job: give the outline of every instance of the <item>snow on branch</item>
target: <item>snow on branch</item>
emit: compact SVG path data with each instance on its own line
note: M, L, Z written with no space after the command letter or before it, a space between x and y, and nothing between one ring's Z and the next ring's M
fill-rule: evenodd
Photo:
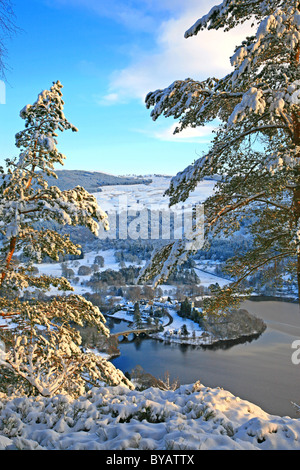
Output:
M150 92L146 97L146 107L149 108L152 106L155 108L151 111L151 116L154 121L161 115L168 117L172 116L176 119L185 114L189 114L189 111L196 109L201 113L208 104L210 98L213 94L218 82L215 78L210 78L204 81L200 82L188 78L184 81L180 80L176 81L164 90L157 90L154 92ZM176 128L174 133L178 132L182 129ZM193 126L193 122L189 122L189 125ZM181 119L182 124L185 119Z
M245 21L250 19L255 20L262 20L266 17L265 22L262 27L270 23L270 19L275 10L281 12L286 3L286 0L272 1L250 0L223 0L223 2L211 8L211 10L205 15L196 21L185 33L185 39L198 34L202 29L217 29L222 28L226 31ZM295 15L295 23L299 20Z

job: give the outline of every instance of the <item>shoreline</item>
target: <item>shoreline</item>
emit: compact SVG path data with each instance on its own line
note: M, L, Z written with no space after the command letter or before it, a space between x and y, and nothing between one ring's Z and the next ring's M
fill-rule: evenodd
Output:
M228 349L235 345L251 342L259 338L263 332L255 333L248 335L242 335L238 337L232 338L220 339L216 339L210 342L197 342L197 340L193 341L188 338L184 337L177 340L175 339L171 340L160 337L149 335L148 338L157 340L162 342L166 344L177 344L183 346L198 348L215 350L220 349L224 349L222 350Z
M173 316L169 309L167 316L169 320L167 324L162 325L163 331L156 333L150 333L145 336L148 338L160 341L166 344L178 344L183 346L198 347L205 349L226 349L231 347L236 344L241 344L255 340L259 338L267 328L266 324L260 319L263 324L259 331L255 330L250 333L243 333L239 335L234 335L231 337L220 337L213 333L203 329L198 329L197 332L202 334L196 335L196 330L194 330L195 335L184 336L179 333L175 334L169 330L165 330L165 327L173 323L174 319L174 314ZM115 320L124 321L130 325L132 323L132 319L125 314L116 317L114 315L107 315L110 319ZM197 325L196 323L188 319L184 319L179 317L180 319L181 327L189 321ZM121 351L118 355L114 349L114 354L110 356L113 358L121 356ZM115 346L119 350L118 343ZM131 341L136 341L136 336L135 338ZM169 321L171 317L173 321ZM255 315L250 315L255 318ZM178 315L177 317L177 321L178 323Z
M273 296L257 295L253 295L246 299L246 300L253 301L274 301L291 303L296 304L298 303L298 300L294 297L289 297Z

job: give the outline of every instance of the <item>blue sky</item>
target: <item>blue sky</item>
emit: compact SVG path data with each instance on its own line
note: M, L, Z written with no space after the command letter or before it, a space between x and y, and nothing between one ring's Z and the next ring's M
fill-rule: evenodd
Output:
M39 92L50 87L53 81L60 80L64 86L65 115L80 130L77 134L65 132L58 137L58 147L67 157L64 168L106 172L117 175L161 173L173 175L182 170L208 148L211 128L190 130L181 135L173 136L172 131L176 121L163 118L153 122L143 102L147 93L167 86L175 80L190 77L200 80L212 75L218 77L230 71L229 57L246 34L245 27L229 33L221 31L202 32L196 37L184 40L184 32L201 16L206 13L215 2L206 0L67 0L14 0L15 22L20 29L18 33L6 42L8 53L6 61L9 69L6 75L6 104L0 104L0 166L5 158L17 155L14 135L24 127L18 112L27 104L34 102Z

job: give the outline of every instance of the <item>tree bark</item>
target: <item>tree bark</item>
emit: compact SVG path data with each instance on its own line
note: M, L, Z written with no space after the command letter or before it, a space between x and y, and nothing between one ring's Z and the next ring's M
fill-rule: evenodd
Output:
M4 281L14 253L15 251L17 241L17 237L13 237L12 239L11 237L10 243L9 252L6 259L6 267L4 271L2 272L0 280L0 288L2 287L3 281ZM27 191L31 185L32 181L32 176L31 176L28 181L25 188L25 191ZM34 170L36 165L32 165L32 173ZM34 148L36 149L37 144L37 140L36 140Z
M11 260L15 251L17 239L17 237L13 237L10 242L10 250L6 259L6 270L2 272L1 277L0 283L0 287L1 287L6 276L6 271L9 267L11 262Z
M296 186L294 190L293 199L293 207L296 229L298 224L300 216L300 169L299 165L296 169ZM296 146L300 146L300 116L299 112L295 112L292 114L293 130L293 142ZM300 43L298 43L294 50L294 52L291 57L291 66L297 68L299 67L300 51ZM298 296L298 304L300 309L300 247L298 247L297 252L297 274ZM300 1L298 4L298 10L300 5ZM299 159L300 155L297 155Z
M296 170L296 186L294 190L293 197L293 209L296 229L299 222L300 216L300 170L299 166ZM294 114L293 119L294 135L293 140L295 145L300 146L300 118L298 114ZM297 275L298 297L298 304L300 309L300 247L298 247L297 254Z

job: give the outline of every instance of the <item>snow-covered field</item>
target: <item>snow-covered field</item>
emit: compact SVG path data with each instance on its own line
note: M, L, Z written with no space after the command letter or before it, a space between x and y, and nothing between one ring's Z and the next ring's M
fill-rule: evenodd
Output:
M227 285L229 281L224 278L222 278L212 273L211 273L205 269L204 270L202 264L200 269L198 266L198 264L196 264L195 271L200 281L200 284L205 287L209 287L210 285L218 283L222 288L226 283Z
M199 207L198 216L200 221L202 203L213 191L216 182L212 180L205 180L199 184L184 203L179 203L169 208L169 197L164 195L170 184L170 177L164 176L151 176L152 181L150 184L128 185L122 185L102 187L102 191L94 194L100 207L107 212L110 229L109 233L100 230L100 238L110 238L115 239L117 235L117 215L121 215L118 221L118 227L122 233L121 238L127 238L127 229L131 238L154 239L159 239L159 231L163 239L168 239L172 230L170 222L170 218L174 218L174 238L181 239L183 230L185 234L189 233L192 217L192 206ZM137 217L134 223L127 226L127 217ZM136 227L140 216L140 220L139 231ZM160 227L159 216L163 220Z
M231 393L218 388L212 389L197 383L193 385L185 385L174 391L170 390L165 391L155 388L149 388L142 392L136 390L130 391L123 387L106 387L94 389L78 399L71 399L66 396L58 396L51 398L18 398L7 400L5 396L1 396L0 415L0 449L5 450L127 450L237 450L300 450L300 420L270 415L255 405L232 395Z
M163 196L170 183L170 177L164 176L151 176L152 183L148 184L128 185L103 186L102 191L94 194L99 204L103 210L107 211L108 215L117 213L125 204L126 211L135 206L138 210L145 208L152 210L159 209L168 207L169 198ZM68 262L68 267L73 269L77 277L77 271L80 265L84 265L91 266L96 256L101 255L104 259L104 267L99 269L101 271L108 269L119 270L119 265L114 256L114 250L99 251L86 253L84 260L76 260L76 263L72 262ZM185 203L188 208L190 204L202 203L206 197L212 194L215 183L215 180L203 180L193 192ZM56 276L62 276L61 263L44 263L37 265L39 273ZM203 271L197 271L203 286L208 286L217 282L222 286L227 282L223 279ZM81 294L91 291L87 287L81 286L81 282L87 280L89 276L79 276L79 281L76 286L73 285L77 294ZM140 266L144 266L145 260L140 260ZM109 236L109 232L105 232L105 236ZM126 262L125 265L134 264Z
M80 266L84 265L89 267L93 264L95 257L101 255L104 259L104 266L99 268L99 272L109 269L117 271L121 268L116 260L114 254L114 250L111 249L107 250L102 250L85 253L84 258L79 260L66 262L68 267L74 270L75 276L79 278L78 284L74 284L71 279L70 282L74 289L74 293L81 295L87 292L91 292L91 289L87 286L81 285L81 281L83 283L89 279L91 275L78 275L77 272ZM221 287L229 281L203 270L197 270L196 272L200 280L200 284L206 287L212 284L218 283ZM43 274L56 277L62 276L62 270L61 263L43 263L34 265L39 269L39 274ZM167 292L172 293L172 291L176 291L176 286L168 285L161 285L163 292ZM134 265L136 263L130 262L125 262L126 266ZM140 260L139 266L143 266L146 260ZM54 288L50 293L57 293Z
M70 283L74 289L74 293L80 295L92 291L89 287L81 284L89 280L92 274L84 275L78 275L77 272L80 266L86 266L90 267L94 264L94 260L96 256L103 256L104 260L104 267L99 267L99 272L109 269L118 271L120 268L119 264L116 260L114 254L114 250L110 249L111 250L103 250L87 252L83 259L73 261L69 261L65 263L68 267L74 270L76 276L80 280L75 284L70 279ZM40 264L35 264L39 271L39 274L42 274L55 277L62 277L62 263L42 263ZM58 293L58 292L54 287L48 292L54 295ZM128 265L133 263L124 263Z
M102 187L102 191L94 194L100 206L106 211L119 208L120 201L124 202L127 201L128 207L138 204L150 209L153 207L158 206L168 205L169 199L166 195L164 198L164 192L168 189L170 182L170 177L164 176L151 176L152 183L148 184L106 186ZM186 204L202 203L210 195L211 195L216 182L213 180L203 180L195 189L185 203Z

